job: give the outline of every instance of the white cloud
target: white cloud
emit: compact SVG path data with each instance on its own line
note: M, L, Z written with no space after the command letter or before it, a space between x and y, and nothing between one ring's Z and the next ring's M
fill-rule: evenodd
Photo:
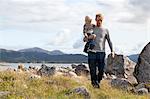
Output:
M81 39L77 39L75 43L73 44L73 48L76 49L83 48L84 45L83 38L79 38Z
M78 51L82 49L81 46L83 46L83 42L81 42L82 27L84 23L84 16L88 15L92 17L92 18L94 22L95 14L101 11L104 15L104 25L105 25L109 28L111 37L113 42L119 45L115 45L115 46L122 45L126 42L128 47L124 46L119 46L118 52L124 52L124 50L129 51L131 46L130 43L131 42L135 43L132 45L139 43L145 39L145 29L143 25L136 24L133 26L134 25L129 23L133 23L144 22L148 19L149 15L149 5L147 4L150 4L148 0L141 1L139 0L132 0L128 2L126 1L128 0L82 0L80 1L74 0L22 0L0 0L0 30L11 30L11 29L16 31L18 30L25 31L21 33L29 32L32 33L32 31L35 33L42 35L47 33L48 34L49 33L48 37L44 36L43 35L43 39L47 39L43 42L49 42L48 45L53 47L65 49L63 50L74 50ZM23 43L24 41L29 38L22 38ZM18 34L14 39L19 38L20 38ZM5 34L5 31L0 32ZM134 40L133 41L132 36L134 36ZM43 44L42 40L40 44ZM120 44L116 43L118 42L122 43ZM33 39L29 39L29 41L31 40ZM137 41L136 43L133 42ZM69 49L66 48L68 47Z
M52 46L64 46L70 43L72 38L70 32L70 30L68 29L63 29L60 31L55 35L51 37L50 36L49 44Z
M126 17L126 19L123 18L118 21L130 23L139 23L141 24L142 22L142 24L147 22L150 16L150 12L149 14L150 10L150 6L148 5L150 5L150 1L148 0L141 0L143 1L139 0L128 0L128 2L126 6L125 6L128 10L128 14L129 12L132 16L133 17L129 16L131 17Z

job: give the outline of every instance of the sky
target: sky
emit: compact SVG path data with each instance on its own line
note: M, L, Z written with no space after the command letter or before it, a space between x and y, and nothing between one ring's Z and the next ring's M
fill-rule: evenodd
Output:
M39 47L50 51L55 50L60 50L67 53L77 54L75 53L83 54L83 48L85 43L82 41L83 37L83 33L84 17L88 15L93 19L91 23L95 24L95 15L98 13L102 13L104 17L103 27L107 28L109 31L111 40L113 44L114 50L117 54L121 54L128 55L133 54L140 53L142 49L150 40L150 0L92 0L0 0L0 48L3 48L11 50L16 50L34 47ZM107 41L106 44L106 52L110 54L110 50Z

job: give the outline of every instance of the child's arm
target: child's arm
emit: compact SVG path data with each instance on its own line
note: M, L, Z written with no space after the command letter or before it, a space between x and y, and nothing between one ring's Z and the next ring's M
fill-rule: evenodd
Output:
M87 31L85 24L84 23L83 30L83 34L86 38L87 36L88 38Z
M96 37L96 35L94 34L92 34L87 38L90 39L94 40Z

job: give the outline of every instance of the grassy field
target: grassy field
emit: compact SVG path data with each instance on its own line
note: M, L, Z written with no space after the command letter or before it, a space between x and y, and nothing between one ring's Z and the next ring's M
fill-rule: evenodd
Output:
M0 92L5 91L9 92L9 94L5 95L0 95L0 99L84 99L84 96L75 94L67 95L65 94L68 92L72 89L81 86L85 86L88 90L90 93L91 99L150 99L150 95L138 95L130 93L117 89L111 87L108 80L103 80L101 84L101 88L99 89L95 89L91 86L90 81L86 78L83 77L73 78L61 76L45 77L43 77L39 79L32 79L28 78L30 77L29 73L26 73L10 72L2 71L4 72L0 72Z

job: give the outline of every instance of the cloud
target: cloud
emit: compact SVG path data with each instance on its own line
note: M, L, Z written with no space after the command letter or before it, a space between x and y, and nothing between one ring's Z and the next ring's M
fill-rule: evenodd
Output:
M0 15L8 17L9 22L10 21L19 22L39 22L43 21L43 22L59 20L56 18L62 19L62 21L65 16L64 17L64 13L67 12L68 8L69 7L65 6L64 0L33 0L5 0L1 0L0 3L1 10L0 11L1 12ZM60 17L55 17L57 16L62 16Z
M117 21L128 23L141 23L139 24L143 23L141 24L146 23L147 23L147 22L150 18L150 12L149 14L150 10L150 6L148 5L150 5L150 1L148 0L141 0L143 1L139 0L128 0L128 4L127 4L124 6L128 9L128 13L130 13L130 16L125 17L127 18L122 18Z
M74 49L83 48L84 46L83 38L81 38L77 40L76 41L73 45L73 47Z
M47 42L50 42L48 44L52 46L65 46L70 43L72 38L71 35L70 30L68 29L63 29L60 31L55 35L49 38L51 39Z
M30 33L35 34L35 36L39 41L37 45L44 47L46 42L47 46L59 48L69 48L66 50L81 50L82 46L84 45L81 38L82 31L82 27L84 23L84 17L87 15L91 16L93 20L96 13L100 12L104 14L104 25L109 28L110 32L112 35L115 43L120 42L123 44L123 42L127 42L129 45L131 41L136 42L144 41L145 37L143 33L147 30L145 29L143 25L137 26L140 24L129 24L132 23L145 23L149 16L149 1L147 0L139 1L141 0L131 0L127 2L127 0L79 0L81 1L75 0L0 0L0 31L1 29L0 35L5 34L9 29L10 33L14 34L14 39L20 38L24 34L30 35ZM22 42L26 42L26 40L33 41L33 38L26 37L22 38ZM12 45L11 42L17 43L12 39L8 40L6 45ZM126 50L130 50L121 46L119 52ZM15 35L16 30L21 35ZM136 35L136 37L132 41L132 36ZM42 36L37 36L38 33ZM8 38L6 35L4 38ZM125 39L128 38L128 41ZM32 43L35 44L35 42ZM127 47L130 48L132 47Z
M142 42L140 43L139 43L136 45L131 49L131 53L141 53L142 49L146 46L148 42Z

